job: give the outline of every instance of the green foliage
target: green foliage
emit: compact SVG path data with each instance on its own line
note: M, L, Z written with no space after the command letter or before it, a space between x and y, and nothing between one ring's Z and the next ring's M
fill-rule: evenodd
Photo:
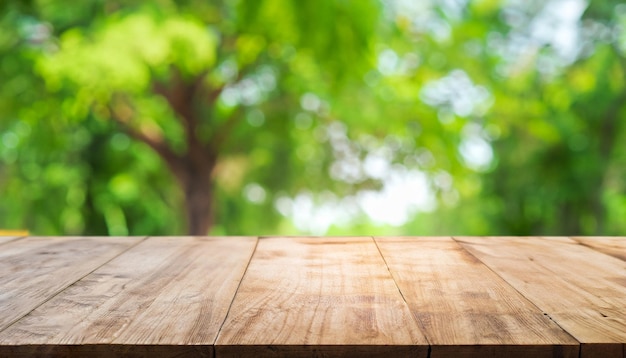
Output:
M151 83L153 76L163 76L171 66L175 66L185 75L189 76L197 74L211 67L215 60L216 38L196 20L182 17L171 17L159 21L147 13L138 13L122 17L114 16L108 19L93 33L84 34L79 28L65 31L59 39L61 51L39 59L38 68L52 90L56 90L62 87L62 82L66 81L86 92L84 101L92 100L94 94L104 96L107 100L113 92L123 91L133 93L145 91Z
M625 7L617 1L591 3L569 31L580 33L580 49L566 54L557 40L534 28L554 15L555 1L522 3L505 1L431 2L321 0L197 1L82 1L71 6L59 0L2 1L0 13L0 228L29 229L36 234L178 234L185 231L185 176L180 171L198 164L197 152L214 159L207 182L215 210L213 234L260 234L308 232L338 234L621 234L626 227L621 219L626 211L624 171L626 132L624 35ZM371 221L376 192L403 197L407 210L389 207L385 222Z

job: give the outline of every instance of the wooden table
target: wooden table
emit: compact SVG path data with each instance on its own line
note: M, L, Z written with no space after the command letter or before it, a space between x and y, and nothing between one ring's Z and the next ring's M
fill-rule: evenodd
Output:
M0 237L0 356L152 356L253 357L293 356L418 357L626 357L626 238L550 237L355 237L330 238L288 237Z

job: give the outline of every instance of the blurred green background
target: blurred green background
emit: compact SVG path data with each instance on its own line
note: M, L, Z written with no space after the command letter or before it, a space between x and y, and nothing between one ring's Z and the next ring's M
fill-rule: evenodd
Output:
M626 227L626 6L619 1L523 0L321 0L143 1L121 0L2 0L0 10L0 229L24 229L39 235L173 235L178 234L451 235L624 235Z

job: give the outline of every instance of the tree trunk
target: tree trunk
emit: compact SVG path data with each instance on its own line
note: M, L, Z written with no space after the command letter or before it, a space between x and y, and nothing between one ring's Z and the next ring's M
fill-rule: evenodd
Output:
M213 188L212 173L218 158L221 146L227 139L233 126L237 123L240 116L233 114L220 126L216 126L213 137L205 141L199 138L197 132L197 126L202 120L202 112L197 109L201 106L207 108L213 106L223 89L225 85L209 90L203 87L203 81L207 73L201 73L194 78L185 80L180 74L177 69L173 68L172 77L169 83L154 83L153 88L155 93L165 98L172 109L177 115L183 128L187 147L185 153L177 153L167 142L163 137L153 137L130 125L131 119L115 110L117 106L111 106L112 117L129 136L148 145L162 158L176 178L184 195L184 203L187 222L187 234L195 236L207 235L213 223ZM133 107L124 102L126 98L120 97L119 102L129 108Z
M216 161L216 157L210 153L202 150L199 146L194 146L187 151L184 156L180 156L175 159L167 161L168 166L176 178L183 193L188 235L197 236L207 235L213 223L213 191L212 172L215 166Z
M210 177L210 170L208 175L198 175L196 176L190 175L187 180L183 185L187 224L187 231L189 235L198 236L207 235L213 223L213 186Z

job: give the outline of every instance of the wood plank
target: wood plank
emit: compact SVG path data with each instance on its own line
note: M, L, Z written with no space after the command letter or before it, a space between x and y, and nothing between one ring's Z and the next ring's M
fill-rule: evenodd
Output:
M372 238L278 238L261 238L216 343L216 357L274 357L279 356L300 357L321 356L330 357L341 356L392 357L400 356L427 357L428 344L402 298L382 259Z
M4 352L26 356L42 351L46 354L80 356L84 354L107 355L113 350L127 355L140 356L155 354L177 356L213 356L213 345L256 244L256 237L152 237L111 261L64 291L0 334L0 357Z
M19 236L4 236L0 235L0 244L8 243L9 242L14 241L20 238Z
M583 357L623 357L626 340L626 262L583 246L568 238L498 237L483 238L469 237L460 237L455 239L541 309L545 311L554 321L581 342L581 352Z
M113 237L30 237L10 242L0 246L0 308L0 331L4 329L26 314L84 276L121 253L142 239L138 237L117 238Z
M620 259L626 261L626 237L570 237L575 241L589 247L604 253Z
M474 357L495 356L518 357L578 357L579 343L547 317L541 311L507 283L449 237L391 237L377 238L376 242L390 270L414 316L421 324L431 346L431 357Z

